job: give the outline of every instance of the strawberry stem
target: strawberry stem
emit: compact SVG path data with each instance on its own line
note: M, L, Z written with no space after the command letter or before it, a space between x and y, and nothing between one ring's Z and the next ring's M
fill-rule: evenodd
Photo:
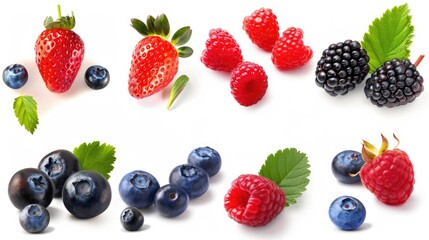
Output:
M58 19L61 19L62 15L61 14L61 8L59 4L57 6Z
M419 56L414 65L417 67L423 59L423 58L426 56L422 54L422 55Z

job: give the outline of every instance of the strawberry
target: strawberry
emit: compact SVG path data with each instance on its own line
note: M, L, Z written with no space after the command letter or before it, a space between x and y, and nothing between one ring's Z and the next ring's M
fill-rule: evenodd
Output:
M245 61L240 64L232 70L231 77L230 86L232 95L239 104L243 106L250 106L255 104L262 99L266 92L268 85L267 76L263 68L259 65L251 62Z
M75 26L75 18L72 11L72 16L62 16L60 6L58 6L58 19L54 22L52 17L47 17L44 22L45 29L38 37L35 45L36 63L43 80L50 91L57 93L63 93L69 90L73 83L77 75L84 57L84 44L79 35L72 30Z
M130 95L138 99L150 96L164 89L174 78L178 71L179 57L185 58L191 56L193 52L192 48L183 45L187 43L191 37L192 31L189 26L183 27L176 31L169 41L170 27L169 22L165 14L161 14L155 18L152 16L148 16L146 23L136 18L131 19L131 26L144 37L136 45L132 55L131 67L129 73L128 88Z
M278 69L282 70L286 70L298 68L304 65L309 62L313 55L313 51L309 46L305 46L303 40L303 32L301 28L290 27L283 32L281 37L277 40L273 48L272 53L272 62Z
M245 17L243 21L243 28L253 43L261 48L266 51L271 52L275 43L279 37L279 25L276 16L271 9L267 8L260 8L252 13L251 15Z
M279 215L285 207L286 199L285 193L276 184L276 183L269 179L258 175L250 174L242 174L232 182L231 186L224 198L224 205L229 217L233 219L237 222L249 226L256 227L266 225Z
M213 70L220 71L230 72L239 64L243 61L242 53L239 45L231 34L225 30L218 28L209 30L209 38L205 41L206 48L204 49L200 58L201 62L207 67Z
M382 202L389 205L399 205L405 203L413 191L413 187L415 182L413 165L406 152L397 148L397 145L393 150L388 150L388 141L382 134L382 144L379 150L367 141L363 141L362 152L362 157L366 163L361 168L360 175L363 185L368 189ZM399 141L394 134L394 138L398 141L399 146Z

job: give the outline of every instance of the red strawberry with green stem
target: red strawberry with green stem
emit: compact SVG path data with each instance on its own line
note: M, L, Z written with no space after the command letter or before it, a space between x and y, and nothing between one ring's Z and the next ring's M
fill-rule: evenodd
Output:
M139 41L135 47L132 57L131 67L129 73L128 88L130 95L138 99L150 96L164 89L174 78L178 71L179 61L179 57L185 58L190 57L193 53L192 48L183 45L187 43L191 37L192 31L189 26L183 27L176 31L169 41L170 27L169 22L165 14L161 14L155 18L152 16L148 16L146 23L138 19L131 19L131 26L145 37Z
M413 165L407 153L396 146L393 150L388 150L388 141L382 134L382 144L379 150L367 141L363 141L362 148L362 157L366 163L361 168L359 173L363 184L369 190L382 202L389 205L399 205L405 203L413 191L415 181ZM399 142L398 138L394 135L395 139Z
M84 57L84 43L78 34L77 34L72 30L75 26L75 18L72 11L72 16L62 16L60 7L58 4L58 19L54 21L52 17L47 17L44 22L45 30L39 35L35 45L36 62L40 73L48 89L53 92L58 93L62 93L68 91L73 83L77 75Z

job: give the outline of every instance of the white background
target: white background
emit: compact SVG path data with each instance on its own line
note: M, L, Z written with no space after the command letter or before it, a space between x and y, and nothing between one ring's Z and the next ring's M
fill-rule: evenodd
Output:
M21 63L27 67L30 77L26 86L19 90L13 90L0 83L0 152L1 166L0 183L1 235L17 238L67 239L96 237L107 239L133 239L140 237L147 239L190 238L223 239L231 237L238 239L307 239L320 237L334 239L366 239L370 238L399 239L426 233L426 216L429 211L427 188L429 182L427 152L428 119L427 108L429 101L427 90L412 104L391 109L376 107L365 97L362 84L345 96L331 97L314 83L316 64L323 51L330 44L350 39L361 40L373 19L381 16L385 10L404 3L404 1L251 1L169 1L16 1L6 1L2 4L0 50L0 67L5 68L8 64ZM7 184L15 172L26 167L36 167L40 159L50 151L62 148L71 150L82 143L97 140L115 146L117 160L110 179L113 192L111 205L101 216L87 220L77 220L69 214L59 199L55 199L49 208L52 221L43 235L28 235L18 224L18 212L9 201L7 194ZM199 146L210 146L218 150L222 157L223 163L220 173L212 178L209 190L203 197L191 201L186 212L176 219L163 218L153 208L144 211L145 224L141 231L134 233L126 232L119 223L119 215L125 205L120 199L117 188L123 175L133 170L139 169L151 172L162 185L167 183L170 169L185 162L190 151ZM228 217L223 206L223 198L233 180L243 173L257 173L269 154L288 147L294 147L307 154L311 165L310 184L298 203L287 208L266 227L252 228L240 225ZM127 83L132 51L141 37L130 25L131 17L145 19L148 14L155 15L167 13L173 31L185 25L192 26L193 35L188 45L194 48L194 55L187 59L181 59L178 76L187 73L191 80L169 112L166 108L169 89L143 100L136 100L128 94ZM361 185L351 186L340 184L331 173L331 162L334 154L346 149L360 150L362 138L379 146L381 133L385 134L394 145L393 132L401 139L400 148L407 151L415 167L415 191L405 205L393 207L382 204ZM77 24L75 30L85 42L85 58L79 74L71 89L66 94L55 94L48 91L39 75L34 59L34 45L37 37L43 30L43 20L47 15L56 16L56 4L61 3L63 14L75 13ZM228 75L207 69L199 60L210 28L225 28L233 35L241 46L245 61L253 61L263 66L269 76L269 88L263 100L256 105L246 108L239 105L230 94ZM242 29L242 18L260 7L271 7L278 18L281 31L292 25L304 29L304 42L313 48L314 55L310 63L298 70L283 72L276 69L271 62L270 55L252 44ZM367 219L358 231L346 232L337 229L329 220L328 209L331 202L340 195L351 195L360 199L367 208ZM33 136L19 125L12 108L13 99L21 94L32 95L38 103L40 123ZM422 1L409 1L415 33L410 57L412 61L427 50L428 34L427 29L428 15ZM111 81L107 88L95 92L86 86L83 76L86 68L94 64L104 65L110 71ZM428 59L424 59L418 70L424 76L429 76Z

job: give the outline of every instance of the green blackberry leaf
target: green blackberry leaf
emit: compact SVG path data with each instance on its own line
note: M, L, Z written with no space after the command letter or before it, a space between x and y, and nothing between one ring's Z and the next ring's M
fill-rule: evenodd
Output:
M397 6L384 12L383 16L380 18L376 18L369 27L368 32L364 34L363 42L361 42L362 46L367 52L370 59L369 64L371 73L375 72L377 68L381 67L385 62L396 58L401 60L409 58L410 54L409 48L412 42L414 27L411 23L412 18L407 4L402 4L404 5Z
M297 202L297 198L301 196L309 182L308 178L310 174L308 159L305 153L303 153L294 148L287 148L282 150L278 150L274 155L272 154L269 155L259 171L259 175L268 178L274 182L285 192L286 200L285 208L286 207Z
M20 125L25 127L26 130L32 134L33 134L39 122L38 117L37 107L37 103L32 96L24 96L22 95L16 98L15 99L13 105L15 116L16 116L18 120Z
M114 169L113 165L116 160L115 153L115 148L112 146L104 143L100 145L100 141L95 141L91 143L82 143L79 147L74 148L73 152L78 159L80 164L81 170L89 170L96 171L102 174L107 179L111 178L110 177L109 173Z

